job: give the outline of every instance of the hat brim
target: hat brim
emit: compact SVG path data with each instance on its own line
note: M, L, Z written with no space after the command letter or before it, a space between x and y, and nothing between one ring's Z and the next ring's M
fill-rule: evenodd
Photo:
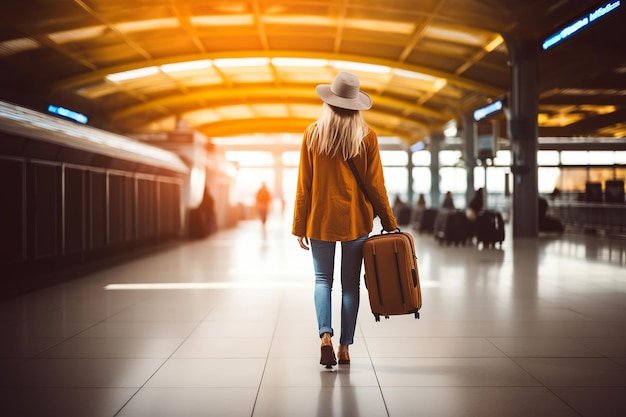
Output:
M316 93L325 103L337 107L350 110L369 110L372 106L372 100L369 95L361 91L360 90L356 99L349 99L335 95L331 90L331 84L323 84L316 87Z

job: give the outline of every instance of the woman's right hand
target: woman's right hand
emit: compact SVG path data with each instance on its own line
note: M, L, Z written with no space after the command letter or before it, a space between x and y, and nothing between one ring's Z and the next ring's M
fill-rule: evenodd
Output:
M309 240L307 237L303 236L298 236L297 239L299 244L302 249L309 250Z

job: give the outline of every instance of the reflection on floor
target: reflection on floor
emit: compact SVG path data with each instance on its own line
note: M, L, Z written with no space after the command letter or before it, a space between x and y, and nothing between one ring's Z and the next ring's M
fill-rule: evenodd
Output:
M439 246L431 236L415 234L422 279L424 303L420 321L408 316L375 322L363 291L357 338L351 350L352 364L329 372L319 365L319 347L312 298L312 264L309 253L300 249L290 231L289 219L273 218L264 232L257 221L243 222L237 228L70 282L0 303L0 413L4 416L147 416L299 416L426 416L430 417L577 416L626 416L626 245L624 241L575 236L506 240L502 249ZM335 308L338 313L339 288L335 286Z

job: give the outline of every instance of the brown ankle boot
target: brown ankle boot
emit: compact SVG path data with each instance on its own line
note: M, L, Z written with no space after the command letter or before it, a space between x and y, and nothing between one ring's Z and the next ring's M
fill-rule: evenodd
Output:
M340 343L337 355L338 357L338 363L341 365L350 365L349 346L347 345L341 345Z
M326 368L332 368L332 366L337 364L336 358L332 344L330 333L323 333L321 340L321 355L320 364L326 366Z

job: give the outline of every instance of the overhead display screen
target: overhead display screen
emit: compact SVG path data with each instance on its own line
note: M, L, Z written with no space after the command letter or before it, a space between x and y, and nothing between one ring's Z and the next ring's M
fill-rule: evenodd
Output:
M572 23L569 24L554 34L550 36L543 42L542 47L544 51L558 44L574 34L591 25L594 24L603 17L613 13L621 7L621 0L614 0L603 5Z
M82 124L86 124L88 120L87 116L81 113L76 112L59 106L53 105L48 105L48 111L53 114L59 115L75 121Z
M473 115L475 121L479 121L484 118L503 109L503 103L500 99L486 106L481 108L474 111Z

